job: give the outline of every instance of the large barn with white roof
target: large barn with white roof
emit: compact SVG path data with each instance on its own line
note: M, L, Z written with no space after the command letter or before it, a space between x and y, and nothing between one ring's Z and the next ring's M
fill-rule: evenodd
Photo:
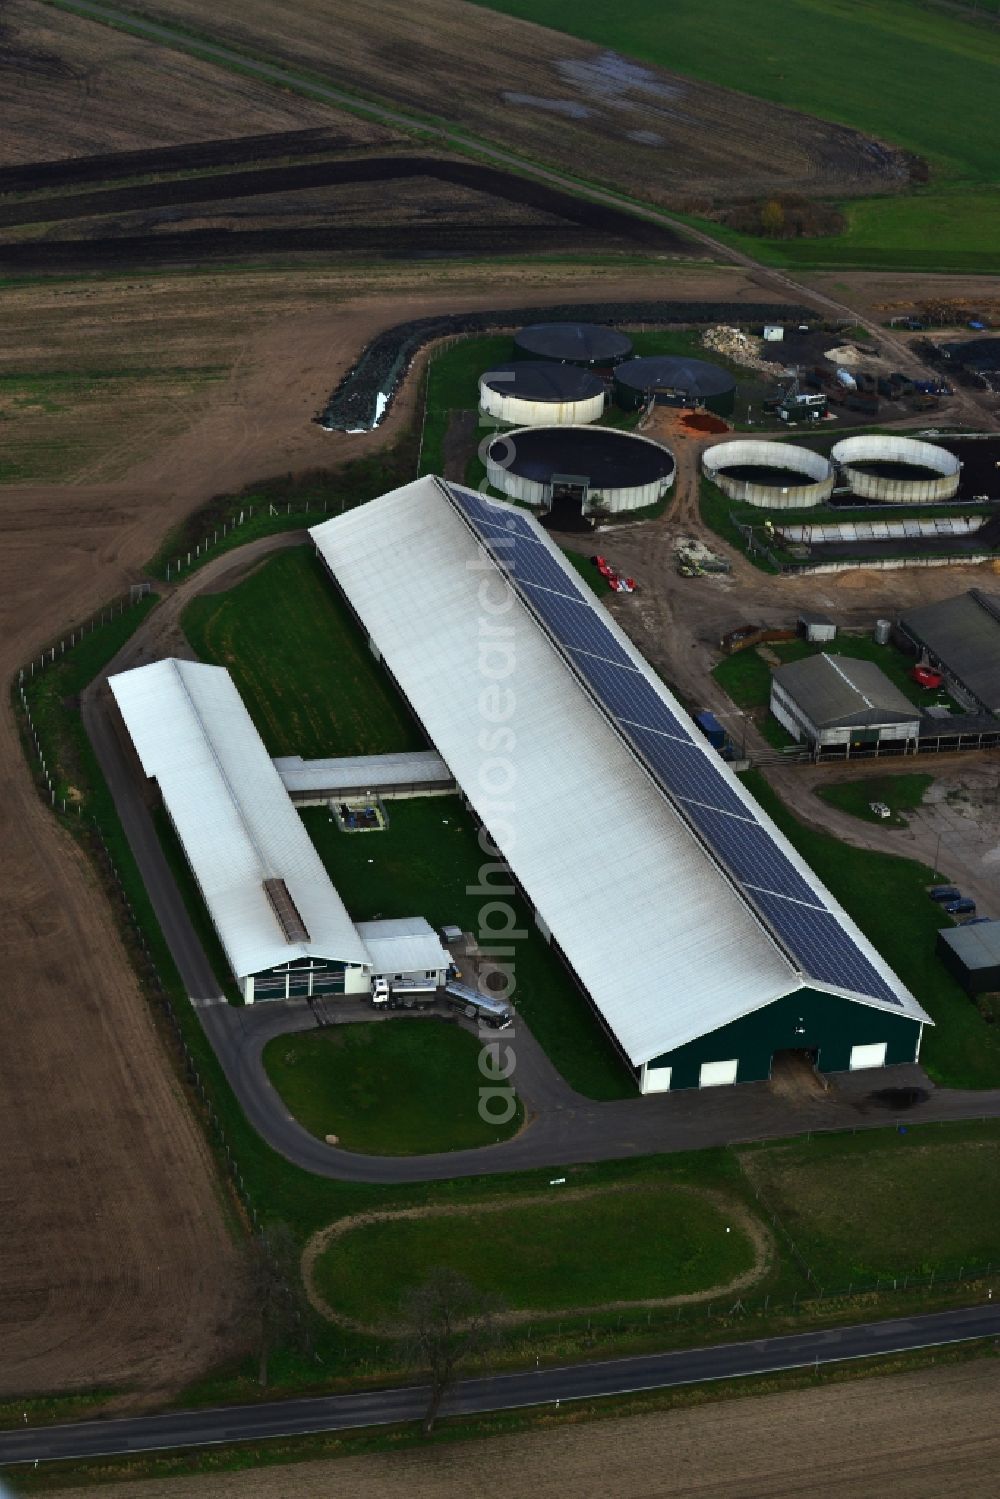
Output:
M765 1079L778 1051L805 1051L826 1072L916 1061L928 1016L713 749L530 514L453 484L427 476L313 529L311 535L328 572L534 910L535 920L584 990L644 1092Z
M383 976L404 986L444 983L450 957L425 920L352 922L227 670L221 667L169 658L108 679L124 730L146 777L155 781L245 1003L369 993L373 977Z

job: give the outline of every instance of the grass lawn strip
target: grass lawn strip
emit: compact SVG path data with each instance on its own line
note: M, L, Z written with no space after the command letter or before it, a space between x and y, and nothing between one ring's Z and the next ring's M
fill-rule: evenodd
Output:
M636 1267L627 1249L622 1214L630 1205L627 1199L642 1192L647 1211L656 1195L656 1188L620 1186L588 1188L552 1196L512 1197L498 1201L456 1205L441 1205L349 1216L319 1231L307 1243L302 1260L303 1279L312 1305L328 1320L379 1336L398 1336L393 1326L366 1322L335 1307L329 1297L331 1287L339 1299L350 1279L339 1272L336 1256L327 1261L328 1252L349 1234L371 1230L391 1246L394 1225L429 1225L433 1219L471 1218L502 1214L507 1221L495 1229L483 1224L492 1288L503 1295L504 1273L512 1263L504 1258L504 1229L512 1243L534 1246L523 1256L529 1277L542 1267L562 1284L572 1283L573 1268L566 1244L544 1242L545 1226L509 1221L525 1211L563 1217L563 1209L586 1201L596 1210L559 1227L572 1242L587 1272L595 1266L598 1280L609 1270L613 1284L619 1275L616 1259L626 1264L629 1278ZM726 1248L712 1256L697 1244L692 1259L668 1267L691 1280L703 1263L707 1273L734 1271L727 1280L666 1295L609 1299L585 1305L513 1306L500 1318L506 1324L524 1323L548 1314L579 1317L596 1313L676 1306L740 1293L760 1281L773 1263L774 1242L768 1228L737 1198L703 1187L671 1184L659 1193L682 1194L709 1208L713 1219L731 1219L729 1224L683 1221L691 1204L664 1204L674 1226L669 1248L689 1237L714 1231ZM403 1228L403 1248L364 1254L364 1263L393 1267L386 1305L392 1305L400 1284L400 1265L407 1265L418 1275L420 1238L434 1237L417 1230L414 1257L408 1258ZM458 1270L480 1262L484 1247L465 1248L460 1231L448 1230L442 1253ZM668 1241L650 1235L650 1260L642 1268L653 1274L661 1273L660 1256L669 1262ZM588 1236L595 1228L610 1235L606 1253L588 1254ZM374 1302L371 1275L362 1280L368 1300ZM605 1222L600 1209L613 1209Z
M480 1088L484 1080L477 1066L483 1043L452 1020L435 1017L396 1016L386 1020L334 1025L276 1037L265 1046L263 1060L267 1075L293 1117L319 1139L335 1134L343 1148L382 1155L417 1155L489 1145L511 1137L524 1122L521 1106L505 1125L486 1122L479 1114Z
M195 598L184 611L181 624L200 660L227 667L269 752L273 756L298 754L305 758L374 754L427 749L427 742L373 659L359 630L334 591L310 545L276 554L230 591Z
M816 794L825 802L860 819L886 827L902 828L908 826L908 819L904 814L920 807L927 789L933 782L933 777L927 774L911 773L851 781L839 781L817 788ZM890 817L884 819L872 810L871 802L881 802L890 808Z
M299 814L353 920L396 919L421 914L435 927L453 923L478 936L484 947L496 945L496 937L480 930L482 869L492 867L482 851L473 821L456 796L396 800L388 803L388 828L379 833L345 834L339 830L325 807L304 807ZM507 876L489 874L490 889L516 913L518 934L510 939L514 984L511 1000L562 1075L577 1090L595 1099L635 1097L635 1084L602 1031L590 1007L535 924L531 913Z
M763 1190L821 1284L835 1292L863 1281L957 1271L1000 1261L1000 1196L995 1186L1000 1168L1000 1147L995 1140L929 1141L924 1132L822 1140L818 1138L740 1152L740 1160L751 1180Z

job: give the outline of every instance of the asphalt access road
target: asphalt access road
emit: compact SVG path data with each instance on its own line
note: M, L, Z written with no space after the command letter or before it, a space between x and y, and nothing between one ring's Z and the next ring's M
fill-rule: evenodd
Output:
M752 1376L1000 1335L1000 1303L987 1304L928 1315L704 1348L698 1348L460 1381L445 1398L442 1414L454 1416L604 1397L721 1379ZM191 1411L171 1411L159 1415L11 1430L0 1434L0 1465L122 1455L348 1430L415 1420L423 1414L429 1396L426 1386L409 1386L362 1393Z

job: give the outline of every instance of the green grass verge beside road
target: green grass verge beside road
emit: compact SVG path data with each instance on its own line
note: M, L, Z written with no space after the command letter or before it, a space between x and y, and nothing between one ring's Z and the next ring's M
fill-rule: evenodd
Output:
M916 861L854 848L821 831L804 826L793 817L759 772L749 772L744 778L749 789L935 1021L925 1032L920 1060L937 1083L962 1088L994 1088L1000 1085L1000 1027L987 1025L965 993L944 968L936 954L937 931L947 920L926 893L934 872Z
M480 1090L487 1082L477 1066L484 1043L449 1019L401 1017L389 1020L331 1026L274 1038L264 1049L264 1063L268 1076L292 1115L318 1138L334 1133L345 1148L375 1154L410 1155L479 1147L507 1138L518 1130L524 1116L520 1107L504 1125L490 1124L479 1114Z
M1000 1167L1000 1139L985 1137L976 1125L962 1138L928 1129L793 1142L748 1152L742 1157L751 1179L759 1185L823 1287L839 1289L880 1278L945 1272L1000 1262L1000 1193L995 1189Z
M593 1098L632 1097L635 1086L561 962L535 927L531 914L504 874L482 853L474 824L455 796L390 802L388 806L389 826L383 833L347 834L340 831L325 808L303 808L301 816L353 920L388 919L422 915L434 925L455 924L478 935L481 947L509 947L514 955L508 961L515 983L511 999L559 1071L573 1087ZM480 916L485 904L498 901L508 904L517 924L513 939L480 928Z
M875 777L853 781L838 781L818 789L817 795L828 804L864 820L891 827L904 827L908 825L907 813L921 806L927 788L933 783L933 776L921 772ZM890 818L881 817L871 809L871 802L881 802L890 809Z
M301 754L304 758L427 749L426 741L373 659L361 633L308 545L274 556L230 592L196 598L183 613L183 629L200 659L228 668L271 755Z
M648 1181L634 1190L598 1189L581 1201L558 1196L508 1197L502 1209L426 1215L359 1225L334 1238L317 1262L317 1287L337 1310L368 1325L383 1324L399 1301L400 1265L417 1281L432 1267L445 1265L467 1275L483 1266L486 1282L510 1309L542 1316L645 1299L692 1295L720 1287L754 1269L754 1251L731 1201L667 1182Z

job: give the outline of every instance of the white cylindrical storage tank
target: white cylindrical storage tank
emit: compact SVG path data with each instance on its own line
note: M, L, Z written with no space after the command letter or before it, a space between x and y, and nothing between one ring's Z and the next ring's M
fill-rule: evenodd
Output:
M585 425L603 416L605 404L605 385L601 378L588 370L574 365L525 360L506 363L484 373L479 382L481 411L510 426Z
M498 436L488 447L486 465L489 484L504 495L547 512L558 498L579 496L581 516L603 512L615 514L641 509L659 502L673 484L675 465L671 451L655 441L607 427L552 426L521 428Z
M961 463L952 453L936 445L901 436L871 435L846 438L833 446L831 456L853 493L860 498L880 503L899 504L931 503L947 501L955 497L960 483Z
M826 457L809 449L791 444L760 440L738 440L714 445L702 454L703 473L731 499L767 509L804 509L826 502L831 496L834 485L834 468Z
M876 644L883 645L887 645L890 641L892 625L890 620L882 618L876 621L874 632L874 639Z

